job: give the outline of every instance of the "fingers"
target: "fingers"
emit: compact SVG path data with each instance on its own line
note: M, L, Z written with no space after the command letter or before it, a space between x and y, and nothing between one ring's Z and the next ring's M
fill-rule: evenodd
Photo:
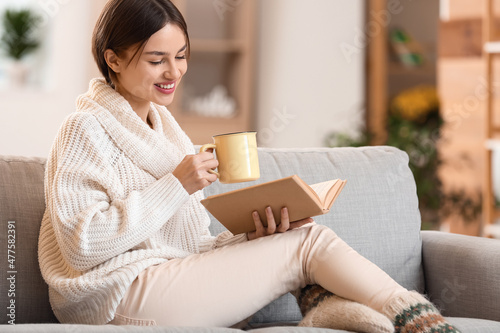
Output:
M275 233L276 229L276 222L271 207L267 206L265 210L267 221L267 228L266 230L268 235L273 234Z
M255 210L252 214L252 216L256 229L255 234L252 234L252 238L257 238L269 235L274 234L276 230L276 224L272 210L270 207L266 207L265 211L267 222L267 227L264 227L264 226L260 217L259 213Z
M201 152L195 155L193 155L200 159L201 163L202 162L210 160L214 160L214 154L212 152L206 151L205 152Z
M218 165L218 161L214 159L203 160L198 156L194 156L192 162L193 173L193 177L198 179L202 181L205 180L211 183L217 180L217 175L209 172L209 170L214 170Z
M214 169L218 166L218 162L210 152L204 152L194 155L187 155L176 168L172 173L181 183L189 194L193 193L204 188L217 180L217 175L208 172L210 169Z
M275 233L283 233L289 230L293 229L298 228L306 224L314 222L313 218L308 218L292 222L290 222L289 215L287 207L283 207L281 210L281 220L280 224L276 225L276 221L271 207L265 207L265 213L267 221L267 227L264 227L258 211L253 211L252 216L256 230L253 232L249 232L247 235L250 240L265 236L271 235Z
M197 157L199 158L200 162L200 171L205 172L209 175L205 175L205 177L209 182L213 182L217 180L217 175L214 174L207 171L210 169L213 170L218 167L219 162L214 157L212 153L208 152L201 152L203 153L199 153Z
M219 165L218 160L214 159L210 159L201 162L200 165L206 168L214 169Z
M285 206L281 210L281 222L278 226L276 232L281 232L279 233L286 232L290 227L290 223L289 219L288 210Z
M208 152L203 152L192 156L193 160L192 162L193 166L201 178L205 178L211 182L213 182L217 179L216 175L208 172L209 168L213 170L217 167L219 163L214 157L212 153Z
M254 221L254 224L256 228L255 234L255 238L261 237L266 235L266 232L261 220L258 212L256 211L255 210L252 214L252 217Z
M217 180L218 178L216 174L212 174L210 173L206 176L206 180L210 183L207 185L209 185Z

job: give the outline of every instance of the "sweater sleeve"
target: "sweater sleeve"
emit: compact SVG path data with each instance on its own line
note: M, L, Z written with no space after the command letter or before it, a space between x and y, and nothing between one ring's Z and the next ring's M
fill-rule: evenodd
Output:
M71 267L79 271L85 271L129 250L150 237L189 199L189 195L174 175L167 174L142 190L131 191L125 198L115 194L120 185L113 169L112 154L109 153L113 146L104 130L92 115L69 118L63 126L56 140L55 148L47 165L45 191L47 205L58 244L65 259Z
M205 237L202 237L200 244L200 253L207 252L214 249L224 247L229 245L236 244L248 241L247 234L242 234L234 235L229 231L227 230L215 236L211 236L205 235Z

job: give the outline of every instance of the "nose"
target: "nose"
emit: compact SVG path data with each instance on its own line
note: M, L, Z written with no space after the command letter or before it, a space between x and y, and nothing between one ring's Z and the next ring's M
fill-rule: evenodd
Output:
M170 80L176 80L180 78L181 74L181 72L175 61L170 61L167 67L164 72L164 78Z

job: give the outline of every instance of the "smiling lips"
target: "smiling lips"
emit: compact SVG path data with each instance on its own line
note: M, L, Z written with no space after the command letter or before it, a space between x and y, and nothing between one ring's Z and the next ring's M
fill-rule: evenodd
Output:
M166 94L170 94L174 92L175 90L176 82L170 82L172 83L167 83L155 84L156 89L162 93Z

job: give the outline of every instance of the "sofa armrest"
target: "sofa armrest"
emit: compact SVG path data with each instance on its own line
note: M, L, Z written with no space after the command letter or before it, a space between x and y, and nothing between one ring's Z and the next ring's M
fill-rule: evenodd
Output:
M423 262L426 290L432 302L438 306L445 316L479 318L500 321L500 241L491 239L460 235L434 231L422 231L423 247Z

